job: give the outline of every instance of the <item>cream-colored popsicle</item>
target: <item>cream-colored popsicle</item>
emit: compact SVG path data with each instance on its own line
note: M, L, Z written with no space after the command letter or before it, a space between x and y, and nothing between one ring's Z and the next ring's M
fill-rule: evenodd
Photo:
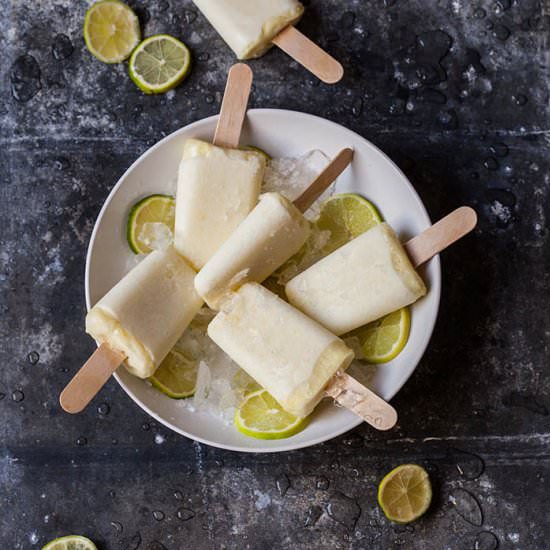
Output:
M125 365L129 372L141 378L146 378L152 375L158 366L182 334L202 305L202 300L196 292L193 283L195 272L172 247L162 251L153 251L106 294L89 312L86 318L86 332L101 343L107 343L110 348L126 356Z
M336 372L346 370L355 355L342 341L320 325L257 283L247 283L236 292L231 300L224 303L223 309L211 322L208 328L208 334L227 354L261 385L270 392L285 410L297 416L304 416L310 413L324 395L324 389Z
M295 206L278 193L266 193L260 197L259 203L210 259L197 275L195 279L195 288L211 308L218 309L227 295L249 281L261 282L265 279L301 248L308 238L310 231L309 223Z
M383 223L374 227L324 258L288 282L285 290L290 303L337 335L343 334L414 302L426 294L426 287L414 268L397 236L388 224Z
M286 27L297 22L303 14L304 8L302 4L295 0L193 0L196 5L234 52L239 59L247 59L262 56L272 45L272 39Z
M254 151L245 151L219 147L197 139L190 139L185 142L183 156L179 170L176 201L176 211L174 245L177 251L198 271L203 266L245 218L257 203L265 167L264 156Z

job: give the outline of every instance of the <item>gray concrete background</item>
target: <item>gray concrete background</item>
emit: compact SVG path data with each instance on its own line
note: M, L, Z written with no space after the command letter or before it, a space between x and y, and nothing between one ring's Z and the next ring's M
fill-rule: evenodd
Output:
M288 108L312 113L337 121L373 141L394 159L412 181L435 219L460 204L472 204L481 216L478 230L443 255L444 284L441 312L430 348L410 381L393 402L401 413L399 427L383 435L363 426L331 442L297 452L274 455L244 455L212 449L177 436L151 420L111 380L88 411L74 418L59 411L58 392L94 348L83 330L85 253L94 221L105 198L125 169L152 144L181 126L217 112L232 55L189 0L131 1L141 17L145 36L166 31L190 45L196 65L187 81L170 96L146 97L128 79L125 65L107 66L90 57L80 36L87 3L64 0L0 0L0 434L0 548L33 549L62 534L81 533L94 539L101 550L162 550L226 548L323 549L549 549L548 509L550 458L548 347L550 343L550 241L548 229L550 177L549 52L550 6L539 0L384 0L310 0L301 29L343 62L347 74L339 86L324 86L277 50L250 64L256 74L251 106ZM427 516L411 526L389 525L376 505L376 484L389 469L407 461L427 466L434 484L435 500Z

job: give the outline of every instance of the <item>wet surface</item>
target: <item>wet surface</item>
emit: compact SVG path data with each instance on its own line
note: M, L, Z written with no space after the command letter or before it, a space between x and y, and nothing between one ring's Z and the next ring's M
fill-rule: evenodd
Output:
M140 16L145 36L166 31L189 43L195 64L186 84L164 96L145 96L129 81L126 65L107 66L89 56L81 36L85 5L62 0L43 2L0 0L3 16L0 22L0 219L0 432L0 548L31 550L62 534L79 533L92 537L101 550L160 550L237 548L320 549L548 549L549 529L547 507L550 467L549 443L550 245L547 221L550 214L550 114L549 67L550 5L540 0L445 0L429 2L393 0L310 1L300 28L341 60L347 73L339 86L324 86L278 50L250 63L255 73L252 107L276 107L308 112L334 120L370 139L392 157L416 187L434 220L460 204L474 205L481 219L475 234L443 255L444 285L440 315L430 347L412 378L393 402L401 417L396 430L378 434L366 426L314 448L278 455L244 455L208 448L170 433L140 410L112 379L89 409L74 418L61 413L57 402L60 389L94 348L83 332L85 255L94 222L107 194L129 165L152 144L181 126L218 112L227 69L235 59L190 1L130 2ZM427 516L412 526L391 526L375 503L378 483L388 470L407 461L425 465L432 479L435 497Z

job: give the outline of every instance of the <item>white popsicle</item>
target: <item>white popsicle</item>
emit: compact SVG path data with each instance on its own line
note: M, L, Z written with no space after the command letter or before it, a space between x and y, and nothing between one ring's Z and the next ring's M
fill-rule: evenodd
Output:
M426 293L426 287L414 268L396 235L388 224L382 223L369 230L324 258L288 282L285 288L289 302L336 334L343 334L414 302Z
M286 27L297 22L303 14L304 9L302 4L295 0L194 0L194 2L208 20L234 52L239 59L247 59L262 56L272 45L272 39Z
M108 344L111 349L126 357L125 366L129 372L141 378L146 378L152 375L204 303L195 290L193 283L195 272L171 247L163 251L153 251L109 291L89 312L86 318L86 332L99 342Z
M259 195L265 168L264 156L256 152L218 147L197 139L188 139L184 146L183 157L179 169L176 202L176 213L174 245L178 252L187 259L194 268L199 270L227 239L255 206Z
M310 413L324 395L325 388L336 373L345 370L353 360L354 354L342 341L320 325L257 283L247 283L236 292L231 300L224 303L223 309L211 322L208 328L208 334L223 350L278 401L285 410L297 416L304 416Z
M195 288L212 309L218 309L229 293L248 281L261 282L301 248L308 238L310 230L308 222L294 205L278 193L267 193L262 195L258 204L210 259L197 275L195 279Z

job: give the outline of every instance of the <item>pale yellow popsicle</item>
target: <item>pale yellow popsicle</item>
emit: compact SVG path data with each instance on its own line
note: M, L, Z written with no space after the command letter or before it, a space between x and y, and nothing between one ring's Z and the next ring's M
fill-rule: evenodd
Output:
M174 244L177 251L197 270L201 269L210 258L247 216L257 203L265 169L265 157L257 152L218 147L201 140L189 139L185 144L178 176Z
M346 369L353 359L354 355L344 342L317 323L257 283L247 283L236 292L231 300L225 302L222 310L211 322L208 328L208 334L225 352L276 399L285 410L297 416L304 416L310 413L324 395L323 391L335 373Z
M382 223L369 230L324 258L288 282L285 289L290 303L337 335L341 335L358 327L380 318L393 311L411 304L427 293L425 284L412 265L396 234L387 223Z
M86 332L100 343L106 343L114 350L126 356L125 365L129 372L141 378L146 378L152 375L202 306L202 300L195 290L193 283L195 272L173 248L162 251L153 251L109 291L88 313L86 319Z

